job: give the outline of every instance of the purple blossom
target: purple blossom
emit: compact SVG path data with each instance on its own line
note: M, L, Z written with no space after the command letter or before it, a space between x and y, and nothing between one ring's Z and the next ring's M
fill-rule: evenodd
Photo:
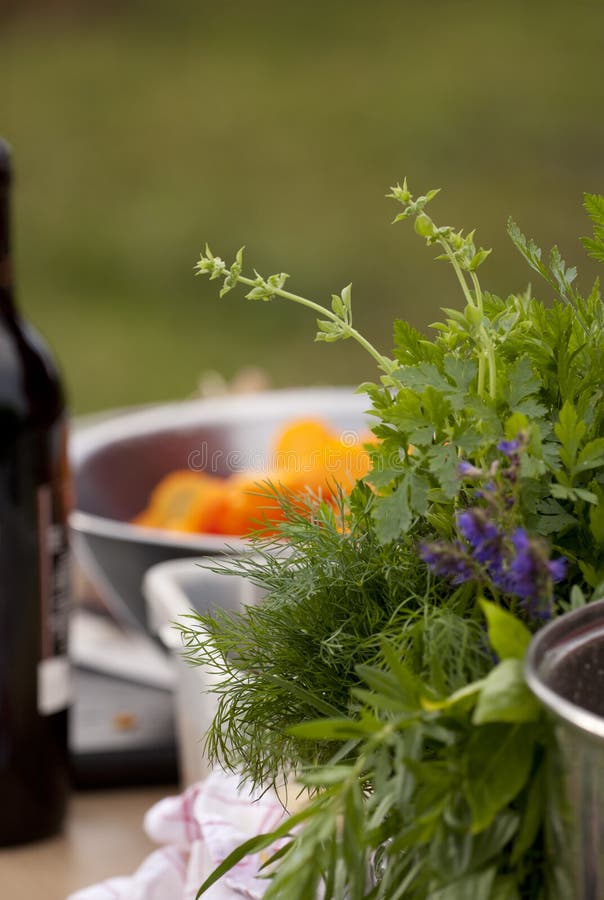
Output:
M490 501L494 498L491 496L497 492L497 486L493 480L490 479L484 483L481 488L475 491L475 495L480 498Z
M517 485L521 470L522 452L527 446L528 436L523 430L513 440L503 439L496 446L506 459L496 458L483 470L466 460L459 461L458 472L461 477L480 481L473 493L479 500L479 504L459 512L456 517L458 539L452 542L424 543L420 549L421 556L435 574L448 578L454 585L470 581L489 584L494 589L504 595L517 598L521 607L529 618L538 619L548 618L552 613L554 598L554 585L565 578L567 563L564 557L550 560L548 545L542 537L529 535L523 527L517 527L519 516L515 508L518 501Z
M564 580L567 570L567 559L563 557L559 557L548 562L548 566L551 579L554 584Z
M512 440L503 440L498 443L497 447L508 459L509 465L501 470L501 474L506 481L513 484L517 482L520 476L521 462L521 452L526 447L527 441L527 437L524 432L520 432L516 438Z
M435 574L447 578L455 585L464 583L468 581L477 579L477 572L460 541L450 542L442 542L422 543L420 547L420 555L423 560Z
M511 536L511 542L515 552L510 562L509 573L509 590L524 601L523 605L532 617L550 618L553 598L553 584L562 580L566 573L566 559L561 557L550 561L547 546L540 538L530 538L524 529L518 527Z
M531 539L523 528L517 528L510 538L515 552L510 565L510 574L515 594L526 600L537 599L542 596L551 581L549 574L548 560L541 544Z
M511 440L501 440L497 445L497 447L502 453L510 458L517 454L521 448L521 442L519 438Z
M554 597L553 585L565 578L567 561L563 558L549 559L548 546L542 538L529 536L524 528L517 528L511 533L507 532L492 519L493 511L478 506L459 513L457 517L457 527L463 541L423 543L420 548L421 557L435 574L447 578L455 585L467 582L489 582L503 594L517 596L527 615L533 619L546 619L551 617Z
M460 476L470 478L478 478L484 475L483 470L465 460L461 460L458 465L458 471Z
M474 507L457 515L457 524L459 532L472 548L472 555L475 560L482 564L496 563L501 556L503 548L503 537L495 523L490 519L486 510L478 507Z

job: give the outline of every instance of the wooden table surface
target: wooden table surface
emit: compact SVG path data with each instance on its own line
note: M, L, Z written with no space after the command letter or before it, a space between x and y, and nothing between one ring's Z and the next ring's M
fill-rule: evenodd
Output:
M64 832L61 836L42 842L14 848L0 849L0 897L4 900L64 900L70 892L113 876L131 874L154 847L142 831L142 819L147 809L162 797L179 792L177 786L147 788L75 793L72 797L70 811Z

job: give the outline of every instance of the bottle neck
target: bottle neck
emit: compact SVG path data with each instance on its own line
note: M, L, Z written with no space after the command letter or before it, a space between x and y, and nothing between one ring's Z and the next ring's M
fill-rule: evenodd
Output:
M12 264L10 240L10 182L7 177L3 177L4 173L0 171L0 317L14 317L15 311L12 271Z

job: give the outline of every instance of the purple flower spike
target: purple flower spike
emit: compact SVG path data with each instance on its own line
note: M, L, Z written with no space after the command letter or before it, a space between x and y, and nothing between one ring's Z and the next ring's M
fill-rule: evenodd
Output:
M557 583L561 581L565 578L567 569L567 559L562 557L549 561L548 566L550 577L553 583Z
M549 582L549 573L547 569L547 559L543 555L535 542L531 541L524 529L518 528L512 535L512 543L516 554L511 563L510 569L511 581L514 593L526 600L542 597L544 590L544 574Z
M521 443L519 438L512 440L503 440L498 443L497 448L508 457L512 457L514 455L519 451L521 447Z
M496 524L490 520L486 510L474 507L458 514L457 519L457 526L463 538L471 545L473 558L479 563L484 564L496 562L501 555L502 549L502 537Z
M525 552L530 546L530 539L525 529L519 527L512 533L512 542L515 549L519 552Z
M423 543L420 547L420 556L435 574L448 578L453 585L461 584L476 578L476 573L461 543L457 541L453 543Z
M485 474L483 473L485 472L467 461L463 460L458 464L458 470L459 474L463 477L474 478L478 478Z
M523 599L525 608L532 618L550 618L553 602L553 584L564 579L566 572L566 559L561 557L550 561L545 543L538 538L530 538L524 529L519 528L510 536L516 554L510 565L509 571L511 591Z

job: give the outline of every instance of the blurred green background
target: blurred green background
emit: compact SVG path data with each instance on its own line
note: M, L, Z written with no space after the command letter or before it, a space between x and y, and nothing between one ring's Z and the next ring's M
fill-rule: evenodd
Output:
M393 316L404 316L422 328L459 299L454 279L406 224L390 226L396 208L383 197L390 185L407 174L412 189L447 188L433 207L436 222L478 229L477 241L496 250L482 270L486 286L503 293L523 288L532 277L505 237L508 213L543 246L558 242L567 259L578 260L585 280L594 274L576 238L588 230L580 205L582 190L604 192L604 4L597 2L408 2L392 0L287 3L283 0L98 3L3 1L0 25L0 74L2 89L0 132L12 142L18 171L16 234L21 307L43 332L61 360L75 411L187 396L203 370L216 369L229 377L246 364L263 366L275 385L357 382L375 374L370 360L349 342L339 345L313 344L314 323L309 313L280 302L253 304L234 292L220 302L213 285L192 275L203 241L228 260L242 243L247 246L247 263L264 273L289 271L291 289L322 300L351 280L357 326L387 352Z

